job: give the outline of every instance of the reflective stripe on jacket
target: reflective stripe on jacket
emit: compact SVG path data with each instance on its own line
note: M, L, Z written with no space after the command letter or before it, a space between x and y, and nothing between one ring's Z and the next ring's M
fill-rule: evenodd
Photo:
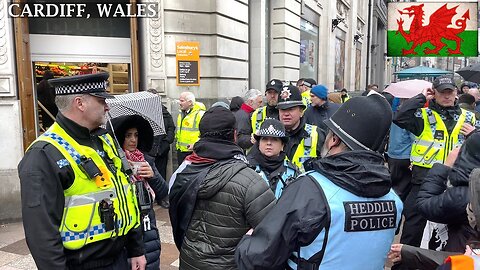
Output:
M395 235L395 231L399 224L401 217L403 205L400 199L392 189L384 196L377 198L369 198L358 196L338 186L321 174L313 171L307 174L318 183L328 204L329 221L315 239L309 245L300 247L297 251L293 252L288 261L288 269L345 269L382 270L389 250Z
M179 114L177 120L176 145L176 149L182 152L186 152L190 151L187 146L195 144L198 140L200 136L199 127L199 123L202 117L205 112L205 105L202 103L196 102L194 106L189 113L182 118L182 113Z
M305 124L304 130L308 133L309 137L303 138L298 146L292 159L292 163L296 165L300 170L301 172L305 172L303 165L305 161L311 158L317 157L317 147L318 137L317 126L308 124Z
M456 119L456 124L450 135L440 115L436 112L428 108L422 108L421 111L424 122L424 128L421 134L417 137L412 145L411 155L410 158L413 164L421 167L430 168L436 163L441 163L443 164L451 150L460 145L464 142L465 138L461 131L462 126L466 121L473 125L475 122L475 118L474 114L463 109L462 110L462 114Z
M62 220L59 230L64 247L71 250L79 249L87 244L127 234L131 229L139 226L140 214L134 188L125 174L121 171L122 165L111 136L107 134L100 136L103 151L99 151L87 146L80 145L55 122L37 141L45 141L56 147L65 158L62 162L68 162L74 172L75 178L73 183L68 189L64 190L65 202ZM102 218L99 209L100 202L104 200L109 201L113 204L113 219L114 229L108 231ZM90 178L79 165L90 158L101 172L94 179ZM106 164L103 157L107 156L113 164Z

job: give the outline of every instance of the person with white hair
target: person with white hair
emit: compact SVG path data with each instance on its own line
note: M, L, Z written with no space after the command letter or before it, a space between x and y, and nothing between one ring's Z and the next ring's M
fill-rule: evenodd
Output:
M182 163L186 156L192 153L195 142L198 141L200 133L198 127L201 119L206 109L205 104L195 101L195 95L191 92L183 92L180 94L179 103L181 112L178 116L177 121L176 144L178 166Z
M251 136L252 132L251 121L251 116L253 111L262 106L263 101L262 92L257 89L250 89L245 93L244 98L244 102L240 108L235 114L237 135L237 143L242 149L246 150L252 147Z

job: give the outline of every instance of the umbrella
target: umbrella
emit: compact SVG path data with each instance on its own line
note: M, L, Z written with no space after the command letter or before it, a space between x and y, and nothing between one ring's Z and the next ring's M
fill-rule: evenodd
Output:
M432 87L432 83L424 80L413 79L415 80L407 80L394 83L391 84L383 91L389 93L398 98L410 98L422 92L423 89Z
M470 65L466 67L464 67L456 71L459 75L463 77L465 81L469 81L473 82L480 83L480 64L475 64L477 65Z
M148 92L139 92L135 93L132 93L120 95L116 95L114 99L105 99L110 108L109 113L110 118L114 118L127 115L140 115L149 122L154 132L154 135L160 135L165 134L164 122L163 119L161 101L161 97L155 94Z

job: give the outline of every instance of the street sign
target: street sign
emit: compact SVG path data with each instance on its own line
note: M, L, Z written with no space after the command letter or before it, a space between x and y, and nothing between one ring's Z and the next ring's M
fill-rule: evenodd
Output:
M200 50L199 52L200 42L176 42L176 81L178 86L200 86Z

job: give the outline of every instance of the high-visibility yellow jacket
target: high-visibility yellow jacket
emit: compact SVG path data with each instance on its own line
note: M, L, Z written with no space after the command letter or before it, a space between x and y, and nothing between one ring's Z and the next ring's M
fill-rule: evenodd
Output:
M305 124L304 130L309 134L309 137L302 139L295 152L293 157L290 161L294 164L299 168L302 173L306 171L305 170L303 164L307 159L313 158L317 157L317 149L318 137L317 126L308 124Z
M350 96L347 94L345 98L343 100L342 96L340 96L341 102L342 103L344 103L350 99Z
M64 247L71 250L79 249L90 243L125 235L132 229L139 226L140 214L134 186L130 182L126 174L121 170L122 162L118 155L113 139L107 134L100 136L102 143L103 152L98 152L91 147L80 145L55 122L44 134L38 137L36 141L45 141L56 147L70 165L73 170L75 177L74 182L68 189L64 190L65 202L63 215L60 228L60 233ZM99 210L99 206L101 201L108 201L113 205L114 229L107 231ZM91 159L101 172L95 179L90 179L80 164L87 159ZM105 155L114 162L115 172L104 160L100 155Z
M264 107L257 108L252 114L251 117L252 133L255 134L256 132L260 127L263 122L267 117L267 110L266 106L262 106Z
M310 94L311 92L312 91L309 90L305 91L301 93L302 99L303 104L307 107L306 108L311 104L311 98Z
M417 137L412 145L411 155L410 158L413 165L416 165L421 167L430 168L436 163L444 163L451 150L463 143L465 139L464 135L460 132L463 125L466 122L474 124L476 120L474 114L463 109L461 114L456 120L456 124L451 133L449 134L444 122L438 113L428 108L422 108L421 111L424 122L424 128L421 134Z
M199 123L202 117L205 112L206 108L204 104L196 101L193 107L182 119L182 113L179 114L177 119L176 146L176 150L183 152L188 152L188 146L194 144L198 141L200 136L199 127Z

